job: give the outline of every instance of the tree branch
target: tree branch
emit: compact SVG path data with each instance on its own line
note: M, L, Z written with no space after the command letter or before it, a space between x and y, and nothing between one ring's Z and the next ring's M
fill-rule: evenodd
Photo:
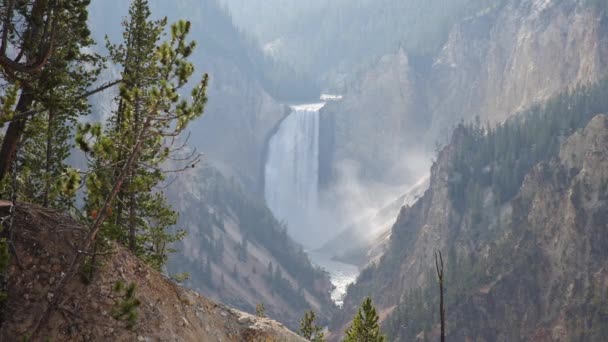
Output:
M82 99L87 98L93 95L108 89L122 82L122 79L118 80L111 82L107 83L95 89L86 92L76 97L75 99ZM8 122L17 121L29 118L30 116L34 115L40 111L32 109L27 111L16 114L9 120L5 121Z
M77 99L81 99L86 98L110 88L123 82L123 81L124 80L120 79L112 82L109 82L93 90L87 92L77 97Z

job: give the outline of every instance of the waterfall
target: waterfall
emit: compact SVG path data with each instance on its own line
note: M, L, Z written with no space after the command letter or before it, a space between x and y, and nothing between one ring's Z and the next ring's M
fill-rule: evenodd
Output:
M296 106L292 106L292 113L283 120L274 136L272 136L269 142L267 159L265 167L265 199L276 218L287 223L290 235L296 240L306 245L313 243L315 233L319 228L316 222L318 217L318 186L319 152L319 112L324 103Z

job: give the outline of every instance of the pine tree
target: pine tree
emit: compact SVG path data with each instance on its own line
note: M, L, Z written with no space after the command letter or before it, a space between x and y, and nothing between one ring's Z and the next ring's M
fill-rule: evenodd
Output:
M17 149L23 137L37 137L33 141L42 153L25 155L27 165L39 163L41 167L31 167L35 197L34 201L49 205L61 196L55 187L60 175L65 173L63 162L66 146L65 137L74 118L88 112L87 96L108 87L101 87L93 91L86 91L98 74L100 59L86 49L94 44L87 26L87 10L90 0L54 1L28 0L5 0L0 7L0 13L3 19L0 49L0 74L4 82L17 90L14 101L10 107L5 107L0 117L3 124L9 122L0 151L0 181L8 173L16 156ZM32 116L38 119L32 126L28 125Z
M125 157L137 136L137 130L143 118L146 100L149 96L149 92L158 80L159 67L156 48L166 24L166 20L154 21L149 20L151 14L146 1L136 0L131 3L128 20L123 22L124 30L123 34L124 44L118 45L107 44L113 62L123 67L123 86L117 99L118 109L114 112L105 133L113 142L113 154L94 159L90 167L97 170L96 177L103 182L98 188L94 182L89 183L87 208L93 216L126 162ZM145 140L139 153L138 160L131 168L113 206L113 211L104 230L106 234L128 246L132 251L141 256L145 256L141 248L144 244L138 243L137 231L149 231L148 227L140 227L148 223L147 219L155 220L162 224L166 222L170 226L176 222L176 215L168 208L163 197L151 192L153 186L162 180L162 173L152 172L140 166L139 162L153 162L155 152L159 150L160 141L155 141L151 138ZM133 92L133 98L127 100L133 104L128 108L126 96L129 91ZM162 260L151 260L154 266L160 267ZM163 232L166 227L162 227L156 233Z
M261 303L256 306L256 316L262 318L266 318L266 310L264 304Z
M33 104L37 109L37 113L28 120L21 143L22 149L21 157L18 161L20 173L18 179L22 182L19 186L19 195L20 199L45 206L60 209L66 209L71 206L79 181L78 174L65 163L70 154L70 150L73 146L73 131L78 117L89 114L89 105L86 98L81 96L96 78L98 71L93 65L100 60L96 56L90 55L88 61L79 63L71 63L69 67L56 67L53 63L44 69L37 86ZM57 58L64 58L64 48L58 48L54 55ZM6 188L3 192L7 194Z
M112 290L119 299L115 301L114 306L112 309L112 317L118 320L126 321L128 329L132 329L136 324L138 316L138 309L141 303L135 296L136 288L136 284L132 283L127 286L121 281L117 281L112 289Z
M188 100L181 100L179 94L187 84L194 71L194 66L188 60L195 46L194 42L188 42L187 38L191 25L187 22L180 21L171 27L171 39L154 48L156 52L151 63L155 65L151 74L155 82L146 88L140 88L131 84L121 86L120 99L123 114L120 130L132 140L130 146L124 146L113 140L116 136L104 131L100 123L79 125L76 138L78 146L96 160L94 167L86 176L87 194L87 207L91 209L91 220L87 235L80 246L81 253L76 253L70 262L69 267L59 281L54 291L55 295L32 330L35 337L65 295L67 284L77 275L85 254L93 254L99 235L104 235L108 217L113 215L112 207L127 178L134 174L134 170L146 164L146 156L155 155L166 156L173 147L171 143L185 130L190 122L202 115L207 100L206 89L208 82L208 75L204 75L200 83L195 85ZM122 156L120 169L115 169L118 154ZM133 3L145 3L140 0ZM160 144L167 140L168 144Z
M300 322L300 328L298 331L299 335L303 337L312 342L325 342L324 334L321 327L317 326L315 322L316 319L314 311L310 310L305 312L304 316Z
M166 23L165 19L156 21L150 20L151 14L146 0L134 0L129 11L129 19L124 22L124 45L108 45L113 61L123 66L121 91L116 101L118 105L105 129L98 125L81 125L77 143L93 157L86 183L87 188L86 209L94 221L101 213L108 217L101 230L104 236L128 246L133 252L158 269L165 263L170 243L183 238L183 231L173 233L169 230L177 221L177 213L171 209L162 193L154 190L165 178L165 170L160 166L180 151L176 141L189 122L201 115L206 101L205 91L208 80L207 74L193 90L190 103L180 99L179 90L186 85L195 68L188 60L196 44L186 40L190 29L189 22L179 22L171 27L171 40L159 45ZM101 211L114 190L116 199L112 205L112 210ZM193 155L180 158L189 168L199 160ZM89 140L95 141L91 147ZM120 188L114 188L120 182Z
M370 297L367 297L363 302L350 327L346 331L345 342L386 342L386 337L381 334L379 324L379 316L377 315L375 307L372 305L372 301Z
M122 75L125 88L135 89L133 102L134 106L131 113L134 125L137 126L142 119L146 94L157 80L158 67L155 56L156 52L156 45L166 24L166 20L154 21L149 20L151 14L146 1L134 0L129 11L130 19L123 24L125 29L123 33L124 45L115 46L107 43L110 53L114 62L123 66L123 71ZM141 223L138 219L146 217L146 213L137 214L138 209L142 209L142 201L151 204L149 196L151 187L162 180L162 174L158 172L154 173L144 168L135 165L130 172L122 189L118 194L115 206L115 214L110 221L116 226L121 239L127 244L132 251L136 252L138 246L136 234ZM135 138L135 132L131 127L125 126L127 108L124 101L119 96L118 103L118 108L111 119L109 134L114 140L118 147L114 168L109 177L113 178L124 164L123 154ZM157 148L152 147L151 153L146 153L146 146L158 144L160 142L149 140L142 149L139 159L146 162L153 162ZM163 211L168 209L161 197L157 200L151 209L153 213L157 209ZM122 229L127 225L129 229ZM147 198L137 198L143 196Z

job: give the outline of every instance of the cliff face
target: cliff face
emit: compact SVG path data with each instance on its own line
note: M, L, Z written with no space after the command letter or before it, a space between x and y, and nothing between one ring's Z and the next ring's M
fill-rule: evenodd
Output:
M266 145L272 134L283 118L289 114L289 109L285 106L278 104L272 97L268 95L257 81L248 77L238 67L222 58L207 60L205 71L209 72L211 79L208 95L209 99L204 116L193 124L190 145L197 147L208 159L213 161L227 176L234 177L250 192L262 194Z
M608 19L585 1L505 0L494 4L479 13L456 24L451 30L445 44L438 54L423 58L408 57L401 51L381 58L376 65L360 75L344 95L344 100L324 109L326 120L334 124L333 148L323 166L326 174L335 176L335 167L345 160L353 160L360 164L363 173L369 180L386 182L396 178L408 182L406 169L411 169L413 162L396 164L420 151L431 151L436 141L446 143L451 127L463 119L472 119L478 115L482 121L499 122L518 111L529 107L567 89L597 81L608 74Z
M364 295L371 293L383 313L392 315L386 323L396 341L409 336L417 336L423 340L432 340L437 337L436 296L434 265L434 252L443 250L446 268L448 339L456 341L504 341L523 340L546 341L602 341L608 334L605 327L608 281L607 223L608 191L608 116L598 115L583 129L572 135L562 144L558 157L537 164L527 175L516 196L505 204L498 207L492 204L492 193L484 192L483 211L494 218L480 230L475 229L471 217L472 207L458 210L449 196L450 163L459 147L457 131L452 143L443 150L432 170L431 186L419 202L402 210L393 229L390 248L378 265L365 270L346 298L344 308L350 314ZM415 320L428 320L426 328L412 332ZM338 319L334 324L337 330L343 323Z
M482 121L489 120L493 122L502 121L511 114L524 109L535 103L539 103L560 92L581 85L596 82L608 73L608 19L584 1L509 0L456 25L451 32L447 42L433 63L429 95L429 106L433 115L432 136L446 128L445 124L453 124L461 118L470 119L480 115Z
M419 102L423 97L417 84L420 83L406 53L402 50L395 54L382 56L376 64L361 73L356 82L347 92L342 100L328 104L321 111L322 120L321 137L327 147L322 153L321 159L323 172L322 176L330 179L336 175L336 169L340 164L353 162L362 168L361 177L367 180L385 180L389 179L400 180L408 176L413 179L416 173L411 167L420 162L413 153L413 148L423 137L422 133L428 128L428 118L422 115L424 106ZM407 151L412 155L410 159L401 163L394 162L408 156Z
M67 284L65 293L56 310L52 311L47 323L41 326L40 333L32 340L41 341L99 341L103 340L128 341L305 341L275 321L255 317L209 300L192 291L184 289L141 262L122 247L112 246L109 254L100 257L102 261L101 267L95 269L88 285L78 275ZM30 340L34 326L55 295L55 287L66 270L84 235L85 228L67 217L47 209L20 204L16 211L13 238L16 256L11 259L8 276L8 296L0 330L0 339L7 341ZM130 329L128 320L113 318L125 300L125 292L116 288L116 283L135 284L134 298L141 304L133 311L138 315ZM4 215L8 207L2 207Z

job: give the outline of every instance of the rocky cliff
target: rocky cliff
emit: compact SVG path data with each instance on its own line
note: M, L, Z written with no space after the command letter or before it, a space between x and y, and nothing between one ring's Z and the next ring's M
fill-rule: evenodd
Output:
M482 211L477 211L469 200L459 203L453 199L451 182L456 180L452 163L463 147L457 131L451 144L443 150L433 167L430 188L417 203L402 210L394 226L389 250L378 264L363 271L356 286L350 289L344 305L346 312L351 313L364 295L371 294L387 318L385 326L395 340L432 340L438 337L437 298L434 270L434 251L443 250L447 271L448 339L456 341L503 341L524 340L547 341L603 341L608 335L604 323L608 315L605 308L608 303L608 261L606 228L608 203L608 116L599 115L562 143L558 153L537 164L528 171L515 196L507 202L497 202L492 191L482 190L475 195ZM339 318L333 323L338 332L344 321ZM476 215L484 216L477 222Z
M264 91L261 85L254 79L247 77L240 69L224 59L208 59L206 65L211 78L208 95L209 101L203 117L193 124L190 144L196 147L226 175L235 178L249 192L263 194L263 172L266 159L266 148L268 141L284 117L289 114L289 108L280 104Z
M494 6L458 24L452 29L447 42L433 63L429 95L429 107L433 115L431 134L435 136L449 124L453 124L462 118L469 119L479 116L484 121L498 122L534 103L541 103L564 90L598 81L608 73L608 18L587 1L510 0L499 2Z
M333 147L322 165L327 178L337 177L336 169L345 159L358 163L365 178L372 181L393 182L409 182L407 170L411 171L416 160L411 158L417 152L430 152L437 141L446 143L452 127L462 119L471 120L477 116L484 122L501 122L510 115L547 99L567 89L594 82L608 74L608 20L604 13L586 1L507 0L492 2L480 11L455 24L451 29L444 45L437 53L423 57L415 57L400 50L379 59L375 65L360 73L346 90L343 101L327 107L324 111L325 120L334 127L325 133Z
M103 340L130 341L305 341L275 321L250 315L209 300L192 291L184 289L146 265L120 246L112 246L109 253L102 256L101 266L94 270L87 282L79 275L67 283L66 290L57 307L39 329L39 334L32 336L33 328L54 297L57 284L68 268L69 263L85 235L85 228L68 217L44 208L21 204L17 207L12 232L15 253L10 263L7 281L8 286L0 330L0 340L7 341L99 341ZM120 315L126 301L135 299L138 304L130 310L136 316ZM5 216L10 204L5 202L0 209ZM133 284L133 297L128 297L126 290Z
M423 97L419 83L418 75L405 51L401 50L397 53L384 56L362 72L356 82L350 87L342 100L330 103L321 112L321 139L325 147L321 152L322 170L321 176L326 180L338 177L338 169L347 163L354 164L353 168L361 168L360 179L371 181L385 181L397 184L404 179L414 181L427 164L415 152L415 148L429 125L429 118L423 115L426 106L420 101ZM413 167L424 164L420 169Z

